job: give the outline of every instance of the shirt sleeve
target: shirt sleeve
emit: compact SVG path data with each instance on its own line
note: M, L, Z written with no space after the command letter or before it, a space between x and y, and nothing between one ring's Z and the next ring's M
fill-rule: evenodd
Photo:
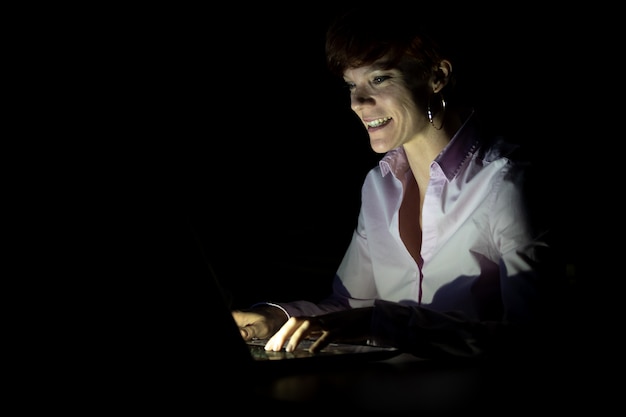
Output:
M494 194L490 213L489 232L492 236L493 250L497 251L496 257L500 260L499 265L501 297L504 309L502 321L527 325L536 325L548 312L549 304L556 301L560 275L557 269L558 265L555 251L550 240L553 233L550 229L549 224L540 211L532 206L534 185L529 179L529 166L508 171Z
M285 303L280 304L291 316L316 315L354 308L373 306L374 300L378 298L378 293L372 268L368 245L363 224L363 217L361 212L358 219L357 227L353 233L352 238L334 277L332 285L332 290L328 296L317 303L302 300Z
M529 328L509 323L481 321L470 319L460 312L437 312L421 306L407 305L377 299L372 315L371 340L374 344L395 346L404 352L423 358L433 359L448 358L464 358L483 357L496 353L511 352L517 349L529 353L537 338L529 337Z

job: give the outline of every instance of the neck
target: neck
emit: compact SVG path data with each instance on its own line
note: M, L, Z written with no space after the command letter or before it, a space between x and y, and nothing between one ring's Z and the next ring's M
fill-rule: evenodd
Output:
M428 177L431 163L441 152L460 128L463 122L458 113L452 111L448 111L443 125L441 129L435 128L431 123L421 140L416 140L408 142L403 145L411 169L416 177Z

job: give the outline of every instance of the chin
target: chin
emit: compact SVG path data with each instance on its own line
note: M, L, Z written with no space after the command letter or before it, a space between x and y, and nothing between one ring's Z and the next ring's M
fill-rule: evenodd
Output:
M382 154L388 152L390 149L386 142L385 142L381 140L370 140L370 145L373 151L377 153Z

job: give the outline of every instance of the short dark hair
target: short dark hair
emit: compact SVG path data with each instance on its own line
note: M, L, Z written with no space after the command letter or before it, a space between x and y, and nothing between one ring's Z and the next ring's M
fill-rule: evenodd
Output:
M384 57L389 68L397 67L401 60L409 60L413 68L420 72L416 76L426 77L436 70L439 62L444 58L451 59L441 47L437 40L433 38L424 26L413 20L408 20L402 13L397 15L383 14L384 18L373 15L373 11L363 8L353 8L338 16L331 24L326 33L326 62L331 74L341 77L346 69L368 65Z

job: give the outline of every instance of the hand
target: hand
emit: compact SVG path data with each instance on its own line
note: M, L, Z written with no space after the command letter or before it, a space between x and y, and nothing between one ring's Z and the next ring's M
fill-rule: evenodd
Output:
M275 333L287 320L286 316L282 310L272 306L261 306L248 311L240 310L234 310L231 313L240 331L241 336L245 340L250 340L254 338L266 339Z
M313 353L317 353L334 341L351 342L364 342L369 336L373 307L367 307L340 311L318 316L291 317L268 341L265 346L265 350L280 351L284 345L287 352L295 350L302 340L309 338L317 338L309 349Z

